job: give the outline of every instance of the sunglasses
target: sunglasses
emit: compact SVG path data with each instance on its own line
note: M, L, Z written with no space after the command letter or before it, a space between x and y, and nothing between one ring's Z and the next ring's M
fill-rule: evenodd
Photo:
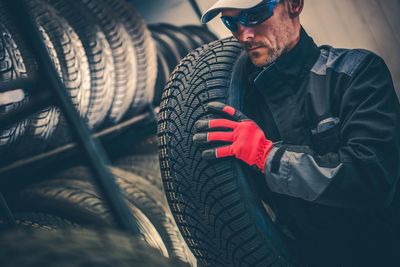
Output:
M230 16L221 16L221 19L226 27L232 32L238 32L238 23L246 27L250 27L256 25L261 24L272 16L273 16L273 11L276 6L281 0L269 0L271 1L266 1L252 8L243 10L238 15L234 17Z

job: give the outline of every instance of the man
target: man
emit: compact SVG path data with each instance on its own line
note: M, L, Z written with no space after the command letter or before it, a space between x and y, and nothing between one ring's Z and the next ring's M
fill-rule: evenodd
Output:
M209 159L233 156L256 168L268 186L270 201L281 223L287 226L296 244L300 255L307 264L319 266L348 266L394 264L396 260L399 233L398 228L399 197L398 182L400 174L400 107L389 71L382 59L370 51L338 49L328 46L317 47L301 26L299 17L304 5L304 0L220 0L203 15L202 20L205 24L220 13L222 21L244 48L252 64L248 69L250 85L245 89L244 109L240 111L220 103L212 103L207 106L209 110L226 118L197 121L196 126L199 132L193 136L196 142L227 141L227 145L203 151L203 157Z

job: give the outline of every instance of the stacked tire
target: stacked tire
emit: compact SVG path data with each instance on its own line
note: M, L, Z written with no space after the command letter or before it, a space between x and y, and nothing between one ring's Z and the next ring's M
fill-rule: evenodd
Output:
M206 43L218 39L215 35L201 27L192 25L180 27L167 24L152 25L148 28L140 16L128 2L123 0L24 0L31 11L53 64L78 113L93 132L118 124L124 119L144 112L147 107L159 105L162 93L171 73L187 54ZM68 228L112 228L114 224L108 207L94 186L92 177L85 168L73 168L43 182L27 186L18 192L10 192L7 199L19 226L30 229L40 229L50 231ZM196 260L183 239L175 222L164 194L159 168L158 153L156 148L152 153L131 155L115 162L118 168L112 168L112 172L121 189L128 206L140 229L141 239L162 255L196 267ZM72 140L67 123L58 107L51 106L5 129L0 129L0 166L5 165L22 158L28 158L50 149L58 148ZM0 1L0 83L21 78L39 79L37 63L6 10ZM0 116L28 102L32 96L18 88L0 95ZM7 230L5 222L0 221L0 230ZM41 91L45 88L34 88Z
M149 28L157 48L158 72L155 89L155 95L152 103L156 106L160 104L162 93L170 75L180 61L189 53L199 47L205 44L218 39L213 33L203 27L195 25L189 25L180 27L163 23L161 24L155 24L150 26Z
M134 266L141 267L151 266L156 267L175 267L186 266L181 262L163 257L156 251L148 246L141 240L137 238L132 238L122 233L116 231L76 230L64 230L55 232L43 231L36 231L32 232L24 231L12 231L0 236L0 246L3 248L0 252L0 265L4 267L27 266L33 266L50 267L54 266L71 267L79 266L128 267Z
M21 78L26 78L30 76L35 69L33 64L28 64L32 62L27 51L29 50L22 44L20 44L16 31L9 19L2 4L0 3L0 29L1 33L0 40L0 80L3 82L12 81ZM30 119L25 119L6 128L2 127L0 130L0 151L7 149L18 141L25 133L30 123ZM0 115L6 114L8 112L19 107L28 101L28 98L23 92L21 97L17 97L17 90L4 93L0 93L0 99L1 103L0 110ZM32 69L28 69L28 67L32 67Z
M18 228L52 231L65 231L65 229L77 229L83 231L90 229L97 229L102 231L109 231L115 225L108 206L94 185L92 173L85 167L80 166L63 170L42 179L33 176L31 180L43 180L9 192L5 196L10 208L17 220ZM184 263L190 266L197 266L196 260L184 240L175 222L164 194L159 166L157 142L154 136L132 146L127 153L114 160L109 168L135 221L139 227L140 238L161 255L169 258L177 263ZM0 220L0 230L4 230L3 234L8 230L5 223Z
M122 0L82 0L76 1L54 0L24 0L31 11L55 67L79 114L93 132L119 123L122 119L140 114L150 105L159 106L162 93L169 76L180 60L190 52L206 43L218 39L215 35L201 26L191 25L179 27L164 23L152 25L148 29L144 21L129 2ZM26 158L63 145L72 140L66 121L59 109L55 107L50 107L0 132L0 151L8 156L0 159L0 163L6 164L21 158ZM24 43L12 20L1 5L0 29L1 34L0 43L0 82L29 77L35 80L38 73L35 60L29 52L28 45ZM29 95L18 90L0 94L0 115L18 107L29 101Z
M143 20L130 4L122 0L84 0L74 1L52 0L25 0L34 17L53 63L79 114L93 131L119 123L125 116L132 116L142 112L152 102L157 71L156 47ZM28 157L50 148L58 147L71 141L67 124L57 107L50 107L0 132L0 151L8 157L2 157L0 161L6 163L22 157ZM23 41L12 20L4 7L0 6L1 11L0 26L1 35L0 50L0 82L27 77L37 80L37 70L35 59L30 55L28 47ZM29 101L29 96L16 90L0 94L0 115Z
M66 170L54 176L51 180L29 186L22 190L6 196L11 208L16 214L43 214L50 215L86 228L113 228L113 222L110 212L105 202L92 184L92 176L86 168L78 167ZM119 168L111 167L111 172L120 188L133 217L138 224L141 238L149 245L158 251L161 255L187 263L191 266L196 266L196 261L186 244L181 235L166 202L162 189L153 181L157 179L161 180L160 173L152 180L145 176L141 176L133 172L128 172ZM64 228L62 224L58 228Z

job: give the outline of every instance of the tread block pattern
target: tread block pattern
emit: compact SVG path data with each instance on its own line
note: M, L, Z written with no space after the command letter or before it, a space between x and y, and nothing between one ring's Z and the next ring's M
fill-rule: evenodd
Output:
M13 215L17 224L17 228L21 229L36 230L57 231L61 229L69 229L73 228L77 229L81 228L80 226L67 220L60 217L49 214L34 212L26 212L22 213L14 213ZM5 222L0 218L0 231L4 230L5 232L10 230Z
M108 9L104 2L101 0L78 0L79 4L82 4L87 11L94 16L106 38L111 48L115 66L115 91L111 108L105 121L111 124L119 122L128 110L133 100L136 88L137 78L137 55L132 45L129 34L124 26L120 23L118 18L115 13Z
M133 49L136 55L136 71L135 75L137 76L135 88L135 92L130 109L130 115L140 113L150 102L151 104L154 94L154 88L156 80L157 70L157 53L155 45L148 29L144 21L140 15L128 1L120 0L101 0L107 6L108 10L112 10L117 16L119 20L129 35ZM134 90L131 87L130 90Z
M172 75L165 89L160 107L158 133L160 148L160 163L165 192L172 212L183 235L192 251L201 264L213 266L292 266L281 255L270 240L266 238L266 232L271 231L265 223L260 223L266 215L265 211L257 210L242 180L238 179L238 175L235 161L231 159L221 159L217 161L206 161L201 158L202 147L193 143L194 124L198 119L213 118L206 110L206 104L213 101L227 102L231 76L234 65L242 50L241 46L232 38L227 38L210 44L196 50L183 59Z
M26 68L18 47L12 35L7 28L3 25L4 21L4 16L2 16L0 20L0 82L9 81L19 78L24 78L28 76ZM27 128L28 120L24 120L0 131L0 150L14 143L23 135ZM0 106L0 115L4 114L11 110L16 108L27 101L27 97L26 96L21 99L13 100L9 93L0 93L0 102L2 103Z
M93 130L97 128L103 121L107 115L111 107L115 89L114 64L111 48L94 17L79 3L60 0L45 0L56 9L59 15L65 18L77 34L83 45L89 63L91 83L91 92L89 102L87 120L89 128Z

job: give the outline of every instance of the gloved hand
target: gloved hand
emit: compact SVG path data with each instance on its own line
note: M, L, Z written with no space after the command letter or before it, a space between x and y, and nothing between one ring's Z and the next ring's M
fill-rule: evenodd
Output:
M254 166L263 173L265 172L265 161L273 145L271 141L267 140L263 132L254 121L251 120L239 111L232 107L219 102L210 102L207 106L208 111L217 114L222 115L230 119L222 119L200 120L195 123L196 130L203 132L197 133L193 136L193 141L197 143L208 143L218 141L227 142L232 144L203 151L202 158L207 159L223 158L233 156L243 161L249 165ZM232 131L214 131L217 129L229 129Z

